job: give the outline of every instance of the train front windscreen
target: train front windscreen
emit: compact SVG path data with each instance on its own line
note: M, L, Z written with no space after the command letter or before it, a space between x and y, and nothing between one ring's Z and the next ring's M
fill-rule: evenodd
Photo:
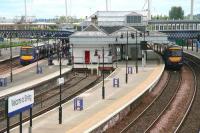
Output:
M33 54L33 48L21 48L21 56L32 56Z
M171 50L170 52L169 50L169 55L173 57L178 57L182 56L182 51L180 50Z

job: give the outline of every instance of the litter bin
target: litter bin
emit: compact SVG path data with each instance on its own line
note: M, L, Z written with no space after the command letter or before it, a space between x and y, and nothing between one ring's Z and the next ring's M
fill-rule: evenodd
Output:
M42 74L43 71L41 66L39 66L36 72L38 74Z
M48 59L48 65L53 65L53 59L51 55Z

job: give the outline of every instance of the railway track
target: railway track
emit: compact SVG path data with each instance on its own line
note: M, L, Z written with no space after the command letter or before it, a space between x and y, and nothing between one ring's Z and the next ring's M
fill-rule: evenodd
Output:
M135 132L140 133L168 132L187 133L189 132L194 133L198 133L200 130L200 98L199 100L200 94L199 90L200 86L200 81L197 80L200 79L200 71L199 73L200 65L200 60L194 57L188 56L185 60L185 64L182 69L181 74L174 75L173 72L170 72L170 75L167 81L167 86L163 89L162 93L154 99L148 94L144 99L148 100L152 100L151 104L145 107L145 100L142 101L138 107L131 112L125 119L120 122L115 126L107 131L105 132L108 133L118 132L125 133L129 133ZM177 80L178 82L174 83L173 81ZM136 115L131 114L136 112ZM175 76L179 75L179 77ZM140 111L141 113L137 113Z
M10 60L6 60L8 61L1 62L0 65L0 75L5 74L9 72L11 67L10 62ZM18 59L14 58L12 64L12 69L17 69L23 66L20 65L20 64Z
M130 132L145 132L145 131L164 109L170 100L174 95L176 92L178 90L173 88L179 88L179 87L181 83L181 76L180 72L176 72L170 71L169 73L170 75L170 79L169 77L167 82L168 82L166 86L163 90L152 102L137 118L130 122L130 124L128 125L120 131L121 133Z
M180 121L183 121L184 116L187 114L191 106L190 106L193 102L194 97L196 93L196 77L193 70L191 66L188 65L188 67L184 66L183 65L182 72L182 79L183 81L175 94L168 103L166 107L165 108L155 120L146 130L145 132L149 133L150 132L173 132L178 130L179 126L180 125L181 125Z
M200 131L200 97L200 80L199 82L200 76L200 60L197 58L187 54L184 54L185 59L188 65L192 66L193 69L196 76L197 81L196 88L197 88L196 91L195 95L193 96L193 100L189 107L188 108L187 112L183 118L181 122L177 128L175 132L180 133L199 133Z
M97 78L96 76L82 76L86 74L82 74L79 76L74 77L72 76L62 87L62 103L63 103L71 99L77 95L88 89L94 85L102 80L101 78ZM59 87L50 89L47 90L36 94L35 98L35 102L33 110L33 117L36 117L46 112L59 106ZM0 121L0 132L6 131L6 121L5 116L4 114L4 119L3 117ZM19 121L18 116L11 118L11 129L19 124ZM29 113L28 111L23 113L23 122L28 121L29 119ZM1 113L5 114L5 112L5 110L1 110L0 113L3 114Z
M135 119L151 104L153 100L161 94L164 89L162 88L166 88L168 82L171 76L169 72L165 70L162 75L159 81L156 85L152 91L145 95L143 97L141 100L139 99L135 102L139 104L134 105L136 104L133 103L131 106L131 108L133 108L128 114L128 115L119 122L113 127L107 130L106 133L116 133L121 131Z

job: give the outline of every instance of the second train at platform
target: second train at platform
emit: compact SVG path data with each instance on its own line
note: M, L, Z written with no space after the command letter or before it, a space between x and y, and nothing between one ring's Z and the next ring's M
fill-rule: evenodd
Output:
M20 52L20 64L23 65L27 65L36 61L37 60L47 57L50 55L51 55L56 52L56 47L54 43L47 44L45 43L37 43L39 44L35 44L27 46L22 46Z

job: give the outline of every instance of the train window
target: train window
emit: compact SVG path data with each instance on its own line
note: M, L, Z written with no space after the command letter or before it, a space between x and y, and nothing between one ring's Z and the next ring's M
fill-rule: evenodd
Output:
M27 49L23 48L21 50L21 55L32 55L33 53L33 49L31 48L25 48Z
M174 56L182 56L182 51L172 50L174 51L170 51L169 54L169 55Z

